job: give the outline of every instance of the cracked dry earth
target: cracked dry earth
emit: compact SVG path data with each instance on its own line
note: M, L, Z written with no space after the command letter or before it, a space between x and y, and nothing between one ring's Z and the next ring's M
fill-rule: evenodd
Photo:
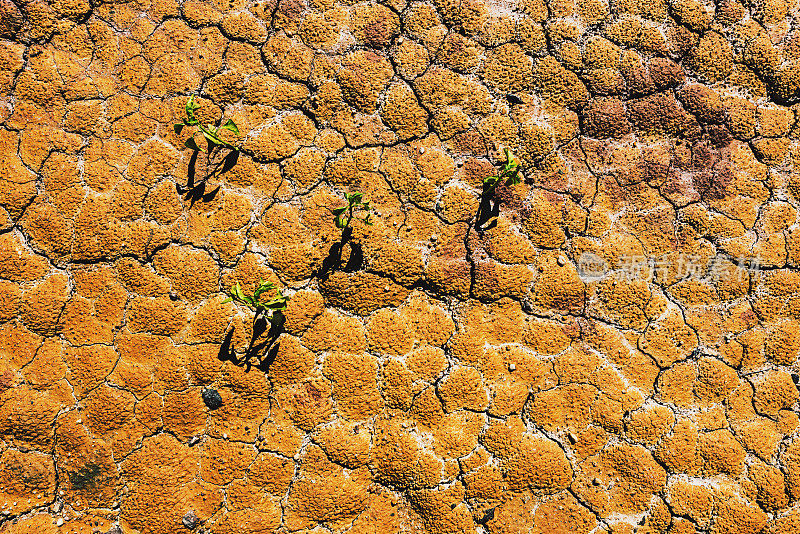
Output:
M786 0L621 0L417 1L255 0L103 2L90 0L0 0L0 533L134 533L532 533L791 534L800 532L800 449L797 374L800 370L800 121L800 4ZM171 128L194 93L204 122L233 118L242 135L226 137L243 151L215 198L190 204L175 191L186 183L191 153ZM251 291L262 276L292 295L277 353L268 373L217 358L228 330L240 353L247 345L252 316L224 297L235 281ZM353 223L362 259L321 276L321 264L341 235L330 213L348 191L362 191L375 207L374 226ZM497 189L501 213L493 229L475 230L482 178L497 170L503 146L522 160L524 183ZM653 276L616 276L629 257L655 259L667 265ZM599 258L615 271L587 278L578 269L582 257ZM206 390L217 390L223 405L211 411L202 398ZM687 257L702 268L684 272L679 267Z

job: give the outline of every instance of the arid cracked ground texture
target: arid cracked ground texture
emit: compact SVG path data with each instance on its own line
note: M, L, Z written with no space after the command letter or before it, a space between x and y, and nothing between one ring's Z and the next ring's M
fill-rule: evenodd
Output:
M382 3L327 0L162 0L109 3L91 0L0 0L0 533L125 533L534 533L791 534L800 532L800 428L797 381L800 368L800 5L797 1L599 0L388 0ZM193 94L205 123L234 119L241 134L224 133L242 152L234 168L209 184L222 186L214 198L190 203L176 189L187 184L191 153L172 129ZM224 294L238 280L250 292L263 276L292 295L269 372L219 360L220 346L229 330L240 353L249 339L253 315ZM323 262L341 235L330 212L355 190L372 201L374 226L353 222L354 233L335 269L320 277ZM497 188L499 216L484 232L475 228L483 178L497 171L507 147L522 161L523 183ZM630 259L652 263L652 274L624 269ZM582 257L610 268L587 276ZM222 407L210 410L202 395L217 391Z

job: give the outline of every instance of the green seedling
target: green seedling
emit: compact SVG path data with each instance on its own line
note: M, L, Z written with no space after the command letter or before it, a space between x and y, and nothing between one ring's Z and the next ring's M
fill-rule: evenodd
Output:
M203 125L196 116L196 111L201 107L194 100L194 94L188 100L185 106L186 116L181 123L175 123L173 128L176 135L180 137L185 127L196 127L197 129L192 135L184 140L184 146L194 151L190 161L187 187L177 186L178 192L182 194L186 193L186 200L192 199L192 204L201 197L205 202L213 199L220 187L206 194L205 187L208 180L217 177L233 168L238 161L240 152L238 148L220 138L221 130L228 130L238 136L239 130L233 119L228 119L224 124L217 126L210 124ZM202 180L195 185L195 166L197 155L201 152L206 154L207 169L211 169ZM205 141L205 148L199 145L195 137L198 133L202 134ZM228 152L224 157L220 157L224 149Z
M371 220L372 213L369 201L363 201L363 193L358 192L344 194L347 201L347 205L339 208L331 209L331 211L335 217L335 224L337 228L343 229L350 228L351 223L354 218L369 226L373 224ZM355 213L358 211L367 213L364 216L360 217Z
M285 321L284 311L287 307L289 296L284 295L273 283L261 279L252 294L246 294L242 289L238 281L233 285L228 293L229 297L223 303L235 301L246 306L255 312L253 320L252 337L241 360L232 348L233 328L229 331L220 349L219 358L224 361L229 360L237 365L244 366L249 370L253 359L261 360L258 367L266 371L276 355L275 344L282 332ZM257 342L263 334L267 334L262 341Z
M344 194L348 205L337 208L329 208L335 218L335 226L342 230L340 241L332 244L328 256L324 259L320 270L317 274L321 280L325 280L330 273L341 265L344 247L349 243L351 252L345 270L352 271L358 269L363 261L363 255L360 244L351 242L353 229L351 223L355 220L369 226L373 224L371 219L372 211L369 201L364 201L363 193L358 192Z
M486 230L495 226L499 212L499 208L498 201L494 200L494 195L499 185L502 184L508 186L520 184L522 179L520 175L520 162L514 156L509 149L505 148L503 150L505 161L498 175L489 176L483 179L483 191L480 200L478 212L476 218L475 226L477 230L482 231Z
M490 176L483 179L484 188L487 193L492 194L499 184L503 182L507 186L520 184L521 180L519 173L519 162L507 148L502 149L506 160L504 163L499 176Z
M290 297L282 294L280 289L276 290L274 283L260 279L259 284L251 295L244 293L238 281L231 288L229 292L229 297L223 303L235 301L247 306L252 310L256 312L256 315L265 313L269 311L276 312L281 312L286 309L288 301ZM266 300L262 300L262 295L275 289L276 291L274 296Z
M223 147L233 151L239 151L236 147L218 137L221 129L226 129L232 132L236 135L239 135L238 127L232 119L228 119L223 125L216 127L210 124L203 126L196 117L195 113L201 106L194 102L194 95L191 95L185 106L186 117L183 122L174 124L174 130L177 135L181 135L182 131L185 126L196 126L207 142L208 150L204 149L197 144L193 135L185 140L184 144L187 148L204 152L208 152L218 147Z

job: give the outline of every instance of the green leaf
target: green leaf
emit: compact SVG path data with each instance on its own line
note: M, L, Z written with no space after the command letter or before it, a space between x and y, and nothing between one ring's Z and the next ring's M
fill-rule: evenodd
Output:
M239 137L240 133L238 127L232 119L228 119L221 127L222 128L227 129L232 132Z
M230 297L228 298L223 301L222 300L222 304L230 302L234 301L232 300L234 299Z
M191 95L187 102L185 107L185 111L187 116L190 120L195 120L194 113L200 106L194 102L194 95Z
M346 193L345 196L348 201L348 203L352 205L360 203L363 197L363 193L359 192L355 192L351 193Z
M186 147L197 151L206 152L206 150L202 148L198 145L197 144L193 137L189 137L184 143Z
M231 287L231 294L235 297L241 300L244 296L241 289L240 283L237 281L235 285Z
M184 126L186 126L182 123L175 123L173 126L174 131L176 135L180 135Z
M267 303L268 307L276 311L280 311L286 309L287 302L290 300L290 296L282 294L282 290L278 290L276 296Z
M277 311L286 309L286 301L284 296L282 298L270 301L265 304L266 308Z
M342 208L338 208L331 210L334 215L338 216L344 213L347 209L347 207L340 207Z
M253 295L254 301L258 301L261 295L266 292L275 289L275 285L271 282L265 282L262 280L259 285L255 290Z
M202 131L202 133L209 145L209 150L213 149L213 147L218 145L222 145L223 143L217 136L211 133L206 131Z

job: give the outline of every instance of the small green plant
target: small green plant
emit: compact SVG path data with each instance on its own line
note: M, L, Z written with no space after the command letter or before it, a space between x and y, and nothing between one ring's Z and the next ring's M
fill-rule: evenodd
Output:
M478 211L476 215L475 226L477 230L482 231L489 229L496 225L497 218L499 214L499 203L494 197L496 190L501 183L507 186L520 184L522 178L520 175L520 162L514 156L509 149L505 148L503 150L505 161L498 175L488 176L483 179L483 191L481 195Z
M519 174L519 161L513 155L509 149L505 148L503 150L506 160L504 163L499 176L489 176L483 179L483 182L485 194L491 195L500 183L505 183L505 185L516 185L521 182L521 178Z
M177 135L181 135L182 131L185 126L197 126L197 127L207 142L209 152L220 147L226 148L232 151L239 151L235 146L222 140L218 135L221 129L226 129L232 132L236 135L239 135L238 127L232 119L228 119L222 126L216 127L210 124L203 126L194 114L201 106L194 102L194 95L191 95L185 106L186 117L183 122L174 124L174 130ZM192 135L184 141L184 145L188 148L204 152L208 151L199 146Z
M363 261L363 253L360 244L351 241L353 229L351 223L355 220L369 226L373 224L371 219L372 211L369 201L365 201L362 192L345 193L347 205L337 208L329 208L335 218L335 226L342 230L341 239L332 245L317 274L321 280L325 280L331 272L339 268L342 262L342 257L345 245L350 244L350 254L344 270L351 271L358 269Z
M276 355L276 347L275 343L283 331L285 320L283 312L286 308L290 297L286 295L271 282L261 279L252 294L246 294L242 289L238 281L233 285L228 293L229 297L223 303L234 301L245 305L255 312L253 320L252 337L243 356L240 360L232 347L234 329L230 329L220 348L219 357L222 361L231 360L235 365L245 366L248 372L250 368L253 358L259 361L258 368L266 371ZM266 333L265 339L257 343L258 339Z
M260 279L259 284L251 295L244 293L238 281L231 288L229 292L229 297L223 303L234 301L245 305L257 313L256 315L265 313L269 311L276 312L281 312L286 309L288 301L290 297L283 294L280 289L276 289L274 283ZM262 300L262 295L273 290L277 290L274 296L266 300Z
M186 200L191 199L192 203L202 198L205 202L213 199L220 188L219 186L209 193L205 193L206 183L211 179L217 177L233 168L238 161L240 150L235 146L225 141L219 137L221 130L228 130L238 136L240 131L234 121L230 119L220 126L209 124L203 125L196 116L196 111L201 107L194 100L194 94L188 100L185 106L186 116L181 123L175 123L173 127L176 135L180 137L185 127L196 127L197 131L184 140L184 146L194 151L189 164L189 174L187 187L177 186L178 192L182 194L186 193ZM200 152L206 153L206 168L210 170L202 180L195 184L195 168L197 156ZM195 138L197 132L201 133L206 142L206 148L201 147ZM223 149L228 153L221 157Z
M363 200L363 193L359 192L345 193L345 197L347 201L347 205L339 208L331 209L331 211L335 217L335 224L337 228L344 229L349 228L353 219L358 220L367 225L372 226L370 202ZM357 211L366 212L365 216L359 218L356 214Z

